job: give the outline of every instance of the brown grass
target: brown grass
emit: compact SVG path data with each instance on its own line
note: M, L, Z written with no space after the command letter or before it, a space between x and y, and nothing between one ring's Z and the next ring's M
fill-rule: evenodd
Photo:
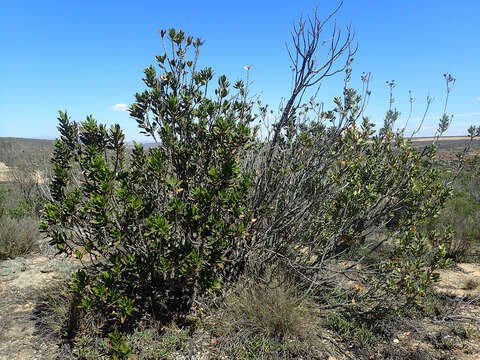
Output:
M37 241L39 237L38 222L35 218L27 218L17 219L6 216L0 217L0 259L14 258L21 255L25 255L34 250L37 246Z

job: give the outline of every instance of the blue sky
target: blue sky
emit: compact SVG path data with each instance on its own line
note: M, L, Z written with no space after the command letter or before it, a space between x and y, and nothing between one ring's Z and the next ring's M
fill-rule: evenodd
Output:
M308 15L314 6L319 5L319 13L325 15L336 6L337 1L140 1L24 1L2 2L0 14L0 41L3 50L0 57L0 136L55 138L57 110L66 109L75 120L83 120L88 113L106 124L120 123L130 139L140 139L135 123L126 112L112 110L115 104L132 104L134 93L143 89L142 69L153 62L153 56L161 54L161 43L157 30L175 27L206 40L201 53L201 64L212 66L217 74L226 74L232 81L244 77L243 66L251 64L252 91L260 94L263 102L276 106L281 98L288 96L290 82L289 61L285 48L293 22L302 14ZM375 122L380 123L388 102L387 80L396 79L395 104L405 117L408 112L408 90L412 90L416 100L412 118L419 118L423 112L427 94L435 98L422 135L432 135L436 119L441 114L445 92L443 73L449 72L457 79L447 111L455 116L449 135L464 134L469 124L480 124L479 18L480 2L472 0L408 0L396 1L374 0L346 0L336 19L339 25L352 24L359 46L353 66L353 86L359 86L361 72L372 72L372 97L366 113ZM332 97L341 94L341 76L322 82L319 99L329 104Z

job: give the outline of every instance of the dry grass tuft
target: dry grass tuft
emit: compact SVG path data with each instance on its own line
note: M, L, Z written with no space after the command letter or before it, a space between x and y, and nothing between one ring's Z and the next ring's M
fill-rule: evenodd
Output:
M69 284L65 281L54 283L51 287L44 289L39 297L38 304L36 309L37 327L40 333L47 337L73 339L85 321L84 311L82 310L78 296L69 289Z
M475 290L479 286L479 282L476 280L471 278L466 280L465 281L463 287L464 290Z
M319 314L313 302L300 291L294 283L281 276L269 281L252 279L247 279L239 282L230 294L226 296L223 306L214 313L215 324L213 334L218 337L216 350L227 358L256 359L287 359L310 358L320 354L320 331L323 331Z
M280 339L291 337L300 338L306 338L311 332L311 328L316 326L315 321L316 316L313 312L313 305L306 299L302 297L300 293L293 284L284 279L275 279L268 283L255 283L252 281L244 282L238 286L231 296L227 297L225 310L231 317L230 325L235 328L241 328L255 334L259 334L270 337Z
M34 250L37 246L37 241L39 237L38 222L36 219L28 217L18 219L8 216L2 216L0 219L0 259L8 259L27 254Z

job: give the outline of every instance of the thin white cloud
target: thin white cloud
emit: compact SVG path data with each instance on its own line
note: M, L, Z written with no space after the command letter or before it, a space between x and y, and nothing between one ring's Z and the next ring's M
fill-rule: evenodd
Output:
M115 104L115 105L111 107L111 111L112 110L120 112L127 112L128 110L128 105L124 104Z
M476 102L480 102L480 95L479 97L477 97L473 100Z

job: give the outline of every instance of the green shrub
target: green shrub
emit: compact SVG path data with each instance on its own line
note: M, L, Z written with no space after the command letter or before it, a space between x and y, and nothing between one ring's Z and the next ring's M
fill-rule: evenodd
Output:
M27 139L11 138L2 138L0 141L0 161L4 162L9 168L9 181L7 185L11 194L7 197L22 203L25 210L27 210L29 215L38 216L49 198L48 191L48 183L50 176L51 168L49 164L53 148L53 140L47 140Z
M435 147L429 147L423 153L415 149L401 131L393 132L393 119L399 115L387 112L385 126L376 133L367 118L357 122L362 99L353 89L345 88L343 99L335 98L336 108L331 112L323 112L317 122L309 121L301 122L289 131L279 132L277 144L266 142L265 147L275 146L275 155L271 159L263 155L268 150L259 150L255 182L263 185L254 188L255 194L251 197L258 201L255 209L258 219L253 226L254 240L252 247L258 249L256 265L260 272L275 262L282 270L296 275L298 283L318 295L319 301L329 304L333 295L336 306L355 307L360 311L383 313L382 306L400 310L424 297L432 283L438 280L437 269L445 265L446 246L429 246L432 238L451 238L450 233L420 231L421 225L437 214L451 193L451 188L445 185L441 171L433 166ZM349 296L354 285L358 287L355 296ZM439 133L444 131L446 119L440 125ZM327 120L334 124L326 127ZM335 293L342 294L342 300ZM370 256L378 252L378 257Z
M0 217L4 215L12 217L19 219L25 217L33 215L31 209L25 201L15 192L13 188L9 186L5 186L0 189Z
M14 258L21 255L25 255L37 249L40 236L38 229L38 221L31 208L24 199L9 186L2 186L0 189L0 259Z
M472 157L464 153L456 155L461 159L463 169L458 174L453 185L454 192L452 198L447 201L444 208L438 215L427 224L427 229L437 229L441 231L446 229L450 229L454 232L454 236L445 244L447 248L447 256L457 261L465 261L471 259L472 250L480 244L480 225L478 221L480 214L480 176L479 158L478 154ZM447 166L439 166L444 170L446 177L451 176L452 170ZM467 148L471 145L467 143Z
M30 217L16 218L6 215L0 217L0 259L5 259L14 258L21 255L25 255L37 248L38 242L40 235L38 231L38 223L36 219Z
M452 326L451 331L453 334L461 338L462 339L470 339L478 337L478 331L473 327L469 325L459 324L455 324L457 325Z
M373 320L368 322L364 319L360 319L352 313L346 312L333 312L328 315L326 323L329 327L341 335L344 341L356 343L357 346L369 349L378 342L377 333L378 331L375 329Z
M213 97L208 96L207 87L214 76L211 68L196 69L201 40L172 29L161 33L162 39L167 37L174 52L155 57L162 73L157 74L153 66L146 68L144 81L149 89L136 96L136 103L131 106L130 113L144 133L149 134L158 146L146 149L136 144L126 166L124 136L117 124L108 130L90 116L79 124L71 121L66 113L59 113L61 139L56 141L53 159L54 175L51 187L53 201L46 205L42 228L60 252L81 259L87 254L92 266L76 272L71 289L81 294L83 307L107 310L113 323L119 324L143 311L153 312L160 317L168 317L172 312L187 311L201 294L220 288L221 274L236 244L244 242L250 222L245 211L250 180L248 173L240 169L239 161L252 141L250 105L245 99L246 90L241 80L235 84L233 96L226 76L220 76ZM75 167L80 167L81 177L76 179L71 175ZM194 57L190 60L188 56L193 47Z

